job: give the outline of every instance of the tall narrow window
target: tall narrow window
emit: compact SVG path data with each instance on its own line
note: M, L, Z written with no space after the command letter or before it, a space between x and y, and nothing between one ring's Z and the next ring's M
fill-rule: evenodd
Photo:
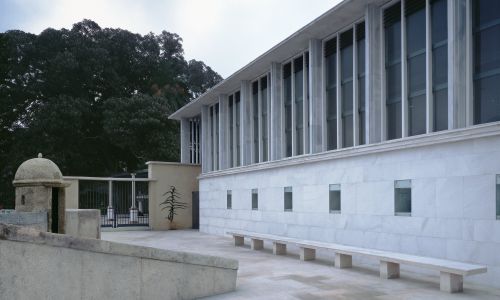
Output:
M434 131L446 130L448 127L448 59L447 14L447 0L433 0L431 3L431 27L432 49L432 82L433 104L433 123Z
M234 155L233 151L234 139L233 135L234 133L234 109L233 104L234 100L233 99L233 95L230 95L228 99L228 112L229 118L228 123L229 121L228 128L229 128L228 132L229 136L228 140L229 162L230 167L234 167Z
M362 145L366 143L365 139L366 131L366 103L365 80L366 76L365 69L365 22L356 25L357 52L357 72L358 80L357 84L358 92L358 114L359 140L359 144Z
M214 146L215 152L213 158L214 156L214 170L218 170L219 168L219 105L218 103L214 105L214 110L215 120L214 125L215 129L214 142Z
M240 129L240 117L241 119L240 110L240 93L239 91L235 93L235 106L236 110L235 117L235 128L236 132L235 136L236 144L236 156L235 160L236 162L236 166L240 166L241 164L241 150Z
M211 166L211 170L215 170L214 166L215 162L214 163L215 148L215 144L214 142L215 138L214 113L214 106L212 106L211 105L209 114L210 114L209 122L210 132L210 149L212 162L210 168Z
M402 137L402 112L401 103L402 99L401 88L401 29L401 4L398 2L384 11L384 24L385 46L385 61L386 83L386 113L387 139L393 139Z
M259 118L258 85L258 81L254 81L252 85L252 99L253 121L253 162L258 164L259 160Z
M353 30L351 29L340 35L340 65L342 110L341 119L342 117L342 147L349 147L353 146L353 72Z
M252 189L252 210L258 210L258 189Z
M305 142L304 147L304 152L310 152L309 142L308 139L310 132L310 123L311 121L309 115L310 110L309 109L310 105L309 90L309 52L304 53L305 67L304 73L305 81L304 79L305 89L305 95L304 116L306 116L308 121L304 121L304 125L305 129L304 130L304 134L309 134L304 138Z
M411 180L396 180L395 183L395 215L410 216L411 214Z
M326 126L327 146L327 150L337 149L337 90L337 79L336 70L337 64L336 60L337 46L337 42L336 37L324 43L325 69L325 70L326 106Z
M303 65L303 57L301 56L294 60L294 93L295 115L295 141L296 146L295 153L299 155L303 154L304 140L304 121L303 114L304 92L304 86L303 82L304 78Z
M426 130L426 22L425 1L419 0L405 0L406 29L407 67L408 103L408 115L409 135L425 134Z
M232 209L232 192L231 190L227 190L226 205L227 209Z
M292 211L293 209L293 198L292 187L285 187L284 190L284 211Z
M340 184L333 184L329 185L329 209L330 213L340 213L341 211L341 193Z
M261 120L262 142L262 161L268 161L268 144L269 146L268 139L268 94L267 96L268 90L268 84L267 80L268 80L267 76L260 79L261 101Z
M500 17L500 1L494 0L472 0L473 32L473 61L474 117L474 124L478 124L497 121L500 121Z
M500 175L497 175L496 178L496 217L499 221L500 219Z
M292 88L291 67L291 63L287 63L283 68L283 80L284 102L285 126L284 130L285 138L285 156L288 157L292 156Z

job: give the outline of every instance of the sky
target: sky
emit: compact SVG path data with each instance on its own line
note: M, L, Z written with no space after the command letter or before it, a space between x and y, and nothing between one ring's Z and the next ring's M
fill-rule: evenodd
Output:
M70 27L75 23L85 19L90 19L96 22L102 27L122 28L136 33L145 34L151 32L157 34L164 30L179 34L183 40L183 46L186 59L201 60L225 78L232 74L263 53L337 4L341 0L79 0L0 0L0 32L13 29L17 29L37 34L49 27L57 29Z

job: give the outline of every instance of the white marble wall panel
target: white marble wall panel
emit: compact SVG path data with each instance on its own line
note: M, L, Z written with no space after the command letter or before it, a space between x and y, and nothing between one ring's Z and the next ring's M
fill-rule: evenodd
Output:
M500 283L497 279L500 275L500 221L495 218L495 176L500 173L500 135L408 149L403 149L297 165L205 178L200 179L200 231L221 235L232 228L286 236L396 251L412 254L483 264L488 265L488 273L466 279L499 287ZM394 216L394 180L412 179L412 216ZM328 189L330 184L341 184L341 214L329 213ZM284 186L293 186L293 212L284 212ZM257 211L251 210L251 191L254 187L259 189L259 207ZM232 190L233 209L226 210L226 190Z

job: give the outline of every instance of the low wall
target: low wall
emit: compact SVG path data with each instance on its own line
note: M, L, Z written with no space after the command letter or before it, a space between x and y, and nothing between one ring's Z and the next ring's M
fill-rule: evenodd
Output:
M17 212L14 210L0 210L0 223L12 224L16 225L27 226L34 228L41 231L48 231L48 216L47 212Z
M0 270L9 270L0 273L0 299L174 299L191 299L225 293L235 289L238 264L236 260L190 253L136 246L92 239L87 239L38 231L31 228L12 225L0 224Z
M163 230L170 229L169 221L166 218L167 214L167 210L161 210L160 203L164 201L166 197L165 193L170 189L170 186L175 186L181 196L179 200L188 204L186 209L177 210L174 219L175 225L177 229L192 228L192 191L198 191L198 181L197 177L201 171L201 167L198 165L164 162L148 162L148 177L155 179L149 183L149 202L150 226L152 230Z
M78 237L100 239L101 234L100 221L100 211L96 209L67 209L65 212L65 227L64 234L70 235Z

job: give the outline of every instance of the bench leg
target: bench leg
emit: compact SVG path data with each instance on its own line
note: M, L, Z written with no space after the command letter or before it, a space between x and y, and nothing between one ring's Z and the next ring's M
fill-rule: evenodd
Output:
M453 293L462 292L463 290L463 276L461 275L444 272L440 272L440 290L446 292Z
M276 255L286 255L287 250L286 245L281 243L273 242L273 254Z
M351 268L352 266L352 256L350 255L335 253L335 267L340 268Z
M251 249L254 250L259 250L263 249L263 240L257 239L251 239Z
M236 246L243 246L244 244L244 237L242 236L233 236L234 240L235 247Z
M300 250L300 260L305 261L310 260L314 260L316 257L316 250L311 248L307 248L301 247Z
M400 278L400 265L396 263L388 262L384 261L380 261L380 277L386 279Z

